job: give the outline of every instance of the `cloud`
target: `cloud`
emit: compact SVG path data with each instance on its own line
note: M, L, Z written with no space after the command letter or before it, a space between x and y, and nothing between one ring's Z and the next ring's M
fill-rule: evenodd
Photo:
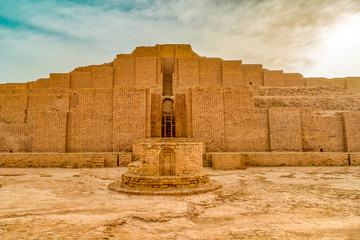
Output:
M307 1L285 0L201 0L197 1L187 0L138 0L134 1L106 0L84 0L80 1L60 0L15 0L0 2L0 81L13 82L23 82L46 76L51 72L69 72L75 67L112 61L113 57L118 53L130 53L136 46L163 43L189 43L197 53L203 56L221 57L225 59L242 59L244 63L259 63L270 69L280 69L317 75L317 69L326 72L327 55L330 45L328 37L335 31L341 31L338 26L354 24L349 20L360 14L360 2L356 0L321 0ZM354 58L356 55L340 56ZM345 74L339 70L335 74ZM350 71L348 67L342 69Z

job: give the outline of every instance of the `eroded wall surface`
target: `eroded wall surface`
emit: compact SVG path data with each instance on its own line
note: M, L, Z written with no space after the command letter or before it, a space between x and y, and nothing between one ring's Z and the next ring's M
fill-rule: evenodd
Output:
M133 141L149 137L162 137L162 102L167 98L174 103L174 119L176 137L191 138L205 142L206 151L217 152L360 152L360 77L334 78L304 78L300 73L285 73L281 70L269 70L258 64L245 64L239 60L226 60L202 57L193 52L189 45L158 45L151 47L138 47L130 54L120 54L110 63L76 68L71 73L51 73L48 78L42 78L32 82L0 84L0 152L108 152L131 151ZM171 80L172 91L169 96L163 96L164 74Z

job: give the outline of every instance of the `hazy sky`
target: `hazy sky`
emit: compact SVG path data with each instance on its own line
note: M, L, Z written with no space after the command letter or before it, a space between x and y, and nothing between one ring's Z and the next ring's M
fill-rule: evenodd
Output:
M50 72L68 72L76 67L111 62L118 53L129 53L137 46L147 46L170 43L184 43L191 44L194 51L202 56L244 60L243 63L258 63L269 69L283 70L287 72L299 72L306 76L325 76L329 77L360 76L360 0L71 0L0 0L0 82L25 82L48 76Z

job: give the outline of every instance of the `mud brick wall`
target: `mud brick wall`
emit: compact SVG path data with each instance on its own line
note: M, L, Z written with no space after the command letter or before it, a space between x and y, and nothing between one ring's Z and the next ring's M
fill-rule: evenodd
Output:
M113 65L114 69L114 87L131 86L135 86L135 58L121 55L117 57L114 61Z
M32 127L31 125L23 124L0 124L0 151L7 152L28 152L32 151Z
M360 152L360 112L345 112L347 113L343 113L344 119L345 132L346 140L347 151L350 152Z
M31 81L33 82L27 82L27 89L32 89L36 88L35 84L36 86L36 81Z
M299 109L281 108L269 108L269 115L270 149L272 151L302 151L301 131L300 120L300 116Z
M332 78L334 79L329 79L329 86L332 87L337 87L345 89L346 87L346 82L345 78Z
M222 60L217 58L200 58L200 86L211 86L222 85Z
M27 101L28 99L27 95L10 94L8 95L3 95L2 99L1 114L1 121L5 123L15 123L20 124L25 122L26 118Z
M349 90L357 92L360 92L360 77L347 77L346 79L345 77L346 84L346 88Z
M165 148L170 149L174 151L173 159L174 167L174 175L178 176L192 174L197 174L202 172L202 166L204 150L204 145L202 142L192 141L185 139L178 139L175 141L162 141L162 139L143 139L145 140L134 141L134 154L136 159L138 158L143 159L138 168L144 175L156 176L160 176L161 160L161 151Z
M245 166L245 162L241 160L241 155L238 153L208 153L207 155L211 157L212 161L212 168L217 169L227 170L238 169L246 168Z
M156 86L157 74L157 65L158 59L155 57L143 57L139 58L136 58L135 63L135 85L138 86L145 86L149 87Z
M161 130L162 112L162 103L161 94L155 93L151 93L151 136L154 137L161 137Z
M33 116L33 152L66 152L66 138L67 116L67 112L36 112Z
M327 88L331 87L346 88L346 79L344 78L335 78L329 79L322 77L320 78L305 78L305 85L309 87L320 87Z
M70 74L68 73L52 73L50 74L49 83L49 88L63 88L67 89L70 88Z
M48 88L49 86L49 79L47 78L41 78L33 82L28 82L27 85L27 89L31 89L44 88Z
M45 111L57 111L68 112L69 110L69 95L67 94L48 94L44 93L44 94L29 95L28 97L27 116L27 123L31 123L32 116L34 112Z
M186 90L185 99L186 113L187 131L187 137L189 138L193 138L193 123L192 102L192 89L190 88Z
M245 85L263 86L264 85L263 76L263 69L262 65L258 64L243 64L243 81Z
M27 87L27 83L8 83L4 84L0 84L0 89L26 89Z
M72 103L72 107L69 115L68 140L68 151L73 152L78 152L82 151L87 152L103 152L112 151L112 134L113 112L113 89L82 89L75 93L76 95L73 94L71 99Z
M200 82L200 70L199 59L197 58L179 58L181 59L176 59L176 65L175 69L177 69L178 86L182 87L187 86L187 87L194 86L199 86Z
M264 86L273 87L284 87L284 76L283 71L276 71L264 70L263 73L263 78L264 76L263 82L264 80Z
M92 73L90 72L73 72L69 75L71 75L70 85L72 89L91 88L92 86Z
M225 151L268 151L268 144L267 111L263 112L263 116L260 111L256 110L256 115L254 109L254 101L253 90L250 88L244 88L240 89L224 89L224 110L225 132Z
M186 137L187 133L186 132L187 128L186 121L186 115L185 98L185 94L176 94L175 97L175 125L176 129L175 131L176 137Z
M340 115L329 116L315 115L312 114L311 110L307 109L301 111L302 138L303 146L303 151L314 151L318 152L322 151L327 152L341 152L345 151L345 141L343 125L343 117Z
M147 106L150 100L149 91L147 88L130 88L122 87L124 88L114 89L114 99L113 122L113 151L122 151L120 150L130 151L131 149L132 141L135 140L145 138L147 134L147 127L148 117Z
M100 66L102 67L97 67L93 69L92 76L92 87L95 88L113 88L113 83L114 73L113 75L114 70L113 67L107 66Z
M328 86L328 82L326 78L322 77L321 78L317 78L313 77L315 78L305 78L305 85L308 87L312 87L317 86L322 87L326 87Z
M112 167L117 166L118 160L119 158L119 166L123 162L125 165L131 155L132 154L126 153L63 153L0 153L0 167L67 167L77 168L86 167Z
M203 88L198 87L192 89L192 122L193 136L195 140L205 141L206 151L222 151L224 143L224 113L223 96L223 92L222 88L216 87L211 87Z
M262 108L278 107L287 108L312 108L318 111L334 110L349 111L358 111L360 104L360 96L352 95L333 95L332 96L330 92L329 95L297 96L255 96L255 107Z
M41 78L37 80L35 86L37 88L49 88L49 78Z
M243 81L243 74L242 61L222 61L222 74L223 86L226 87L237 87L241 86L244 82Z
M245 166L348 166L348 159L351 154L343 153L326 153L282 152L261 152L257 153L251 152L244 152L242 153L207 153L207 155L211 155L213 168L218 169L234 169L241 168ZM354 165L356 165L355 159L356 157L354 155Z
M343 115L325 116L318 116L314 115L313 120L314 120L313 124L314 128L312 134L316 140L314 146L315 149L322 149L327 152L341 152L345 151L345 144L343 124Z
M301 74L297 73L284 73L284 87L304 86L305 86L305 82L303 76Z
M3 100L3 95L0 94L0 120L1 118L2 119L1 112L2 112ZM2 121L2 120L1 120L1 121Z

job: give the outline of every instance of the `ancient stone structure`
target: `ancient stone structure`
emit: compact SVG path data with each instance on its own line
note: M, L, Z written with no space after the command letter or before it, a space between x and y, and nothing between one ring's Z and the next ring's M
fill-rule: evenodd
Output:
M130 54L119 54L111 63L77 68L69 73L51 73L50 77L27 83L0 84L0 166L90 166L107 166L126 165L131 157L133 141L149 138L186 138L204 142L206 154L203 164L219 168L233 168L248 165L345 165L358 163L360 148L360 77L353 77L329 79L323 78L304 78L300 73L287 73L265 69L259 64L244 64L240 61L231 61L214 58L199 57L188 45L157 45L150 47L138 47ZM42 153L57 155L39 162L38 157ZM85 154L79 164L74 156L80 153ZM287 154L284 158L273 158L275 152L280 156ZM109 151L115 157L108 157Z
M209 176L203 172L203 166L204 146L203 142L196 141L192 141L188 139L180 138L150 138L138 141L134 141L133 152L134 160L138 160L129 164L129 172L122 175L122 181L116 181L109 186L110 189L116 191L124 193L148 195L187 195L201 193L214 190L222 186L218 183L213 181L209 182Z

